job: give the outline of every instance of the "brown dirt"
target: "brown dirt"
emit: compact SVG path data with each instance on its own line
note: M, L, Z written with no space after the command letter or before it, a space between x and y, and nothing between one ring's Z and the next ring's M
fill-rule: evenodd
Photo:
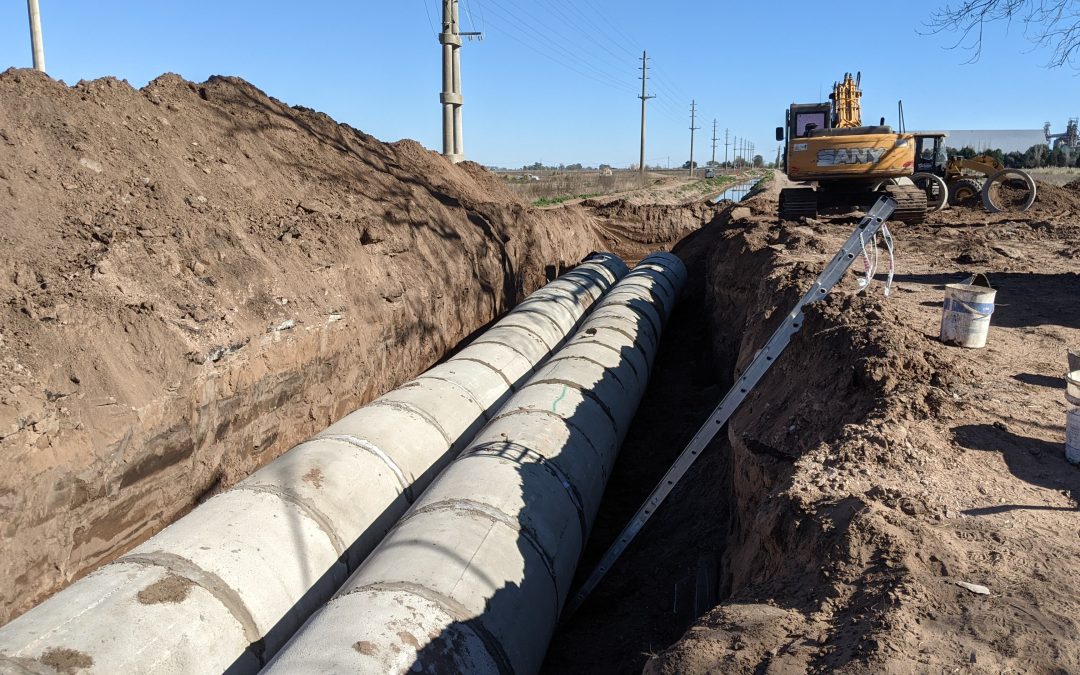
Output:
M138 592L137 598L140 603L145 604L177 603L181 602L187 598L191 589L195 584L189 579L173 575L169 575Z
M1065 348L1080 346L1080 279L1077 273L1080 194L1040 187L1040 202L1021 216L954 209L933 216L933 224L893 227L898 247L896 287L888 299L881 292L881 275L871 293L860 293L850 273L827 300L811 307L802 331L717 440L578 614L561 627L545 665L546 672L726 672L1080 672L1080 554L1077 521L1080 469L1066 464L1063 445ZM665 336L654 381L613 477L580 572L587 572L732 380L851 231L852 218L810 223L779 223L773 210L779 181L749 204L751 215L733 222L730 210L674 247L702 284L680 307ZM937 339L944 285L975 272L985 272L999 290L989 345L980 351L946 346ZM719 604L695 621L686 615L685 588L716 570ZM957 262L965 246L985 252L981 262ZM991 595L977 595L956 582L985 585Z
M200 498L233 483L321 427L432 364L458 342L505 310L550 274L602 245L584 215L576 210L542 214L527 208L484 169L468 163L455 167L411 141L386 144L309 109L288 107L239 79L216 77L198 85L167 74L138 90L110 77L68 87L30 70L10 70L0 77L0 510L0 623L104 561L130 548L195 505Z
M51 649L43 654L41 661L43 664L52 668L58 673L77 673L93 666L93 659L88 655L78 651L69 649Z
M214 78L198 86L167 75L138 91L109 78L68 88L27 70L0 74L0 239L5 273L0 276L0 445L5 471L0 483L0 576L6 617L145 537L212 491L231 483L339 415L422 369L557 268L599 245L597 233L629 259L670 247L687 262L692 281L666 330L652 382L617 464L579 572L586 573L767 336L852 229L851 217L785 224L774 213L780 177L749 202L715 208L666 195L637 194L543 211L530 210L479 166L452 166L409 141L386 145L310 110L287 107L237 79ZM853 273L812 309L792 345L580 612L561 627L546 661L545 672L1031 672L1080 672L1079 470L1063 460L1063 351L1080 346L1080 188L1046 186L1026 214L987 214L980 209L947 209L920 226L896 225L897 281L892 297L858 291ZM1000 290L988 347L965 351L936 340L944 283L984 271ZM56 669L86 667L75 653L56 655ZM977 595L956 582L985 585L991 594ZM184 589L162 587L164 599Z

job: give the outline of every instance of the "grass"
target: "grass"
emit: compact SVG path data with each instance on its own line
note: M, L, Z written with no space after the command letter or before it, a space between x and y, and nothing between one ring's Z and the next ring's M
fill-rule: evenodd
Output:
M640 175L635 171L617 171L609 175L601 175L596 171L566 171L564 172L544 172L537 181L518 181L507 179L505 185L521 197L532 203L545 199L549 200L558 199L565 201L579 195L588 195L592 196L610 194L643 187Z
M532 206L541 207L555 205L574 199L588 199L594 197L600 196L600 193L586 193L588 194L572 195L568 195L553 197L544 197L537 199L532 202Z
M1025 170L1039 181L1054 184L1060 186L1080 178L1080 168L1074 167L1045 167Z
M677 194L700 193L707 193L714 192L740 180L736 175L725 174L711 178L703 178L680 188Z

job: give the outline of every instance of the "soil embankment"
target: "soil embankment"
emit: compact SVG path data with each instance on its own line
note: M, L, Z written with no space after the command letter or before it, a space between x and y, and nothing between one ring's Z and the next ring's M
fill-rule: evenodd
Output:
M1030 213L989 215L979 210L951 209L932 216L930 225L893 227L897 245L896 282L889 298L882 294L883 273L868 294L857 290L858 263L827 300L810 308L803 329L732 421L585 605L554 639L546 671L564 672L575 664L590 672L694 673L699 672L1069 672L1080 669L1074 637L1080 627L1080 547L1076 527L1080 472L1064 460L1064 350L1080 346L1080 278L1077 274L1080 190L1040 185L1041 198ZM580 573L589 570L729 384L850 233L854 218L786 224L775 216L775 185L737 212L729 210L673 248L700 274L701 296L690 296L679 312L698 312L709 339L681 330L677 313L661 349L655 385L664 383L664 359L681 353L695 364L643 402L642 425L629 439L615 472L632 480L611 483ZM989 344L982 351L946 346L936 339L944 285L983 271L999 290ZM694 622L692 604L702 611L713 579L719 603ZM987 586L990 595L978 595L957 582ZM674 397L676 409L652 408Z
M239 79L215 77L199 85L166 74L139 90L110 78L66 86L33 71L10 70L0 75L0 467L0 624L93 567L123 552L194 506L202 497L235 482L315 431L423 369L557 271L602 245L581 211L537 214L477 165L454 166L410 141L387 144L308 109L287 106Z

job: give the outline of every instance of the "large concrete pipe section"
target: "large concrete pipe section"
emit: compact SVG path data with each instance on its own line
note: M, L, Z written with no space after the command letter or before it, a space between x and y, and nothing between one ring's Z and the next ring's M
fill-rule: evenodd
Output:
M141 673L196 673L255 672L291 636L311 612L325 603L444 466L452 460L547 356L571 335L583 316L628 270L621 260L611 254L598 254L535 293L452 358L345 417L220 495L216 496L129 553L84 578L0 629L0 672L20 672Z
M422 496L332 600L317 612L268 666L267 673L536 673L541 665L622 440L644 392L662 329L686 277L685 267L670 253L648 256L600 302L571 340L531 377Z

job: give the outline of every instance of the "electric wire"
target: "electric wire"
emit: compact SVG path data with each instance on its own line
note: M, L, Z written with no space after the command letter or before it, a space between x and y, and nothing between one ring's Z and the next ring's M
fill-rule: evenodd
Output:
M565 26L553 25L530 11L514 0L504 0L499 3L499 9L513 13L516 9L516 14L530 27L535 26L541 28L540 37L551 44L561 46L563 50L572 54L574 58L582 58L589 67L610 77L621 79L627 71L628 62L619 58L614 61L596 51L583 49L583 45L596 44L589 35L584 35L584 39L578 39L572 36L567 36L562 30ZM548 9L554 8L549 4Z
M589 64L574 64L579 57L558 45L550 45L559 52L545 49L537 45L534 38L530 36L530 32L543 40L542 36L528 26L524 26L510 15L504 14L490 5L488 11L487 22L499 32L542 57L549 59L582 76L605 85L627 92L633 92L634 88L628 83L595 68L586 71L577 66ZM500 17L498 23L494 19L496 15ZM478 1L477 6L483 6Z

